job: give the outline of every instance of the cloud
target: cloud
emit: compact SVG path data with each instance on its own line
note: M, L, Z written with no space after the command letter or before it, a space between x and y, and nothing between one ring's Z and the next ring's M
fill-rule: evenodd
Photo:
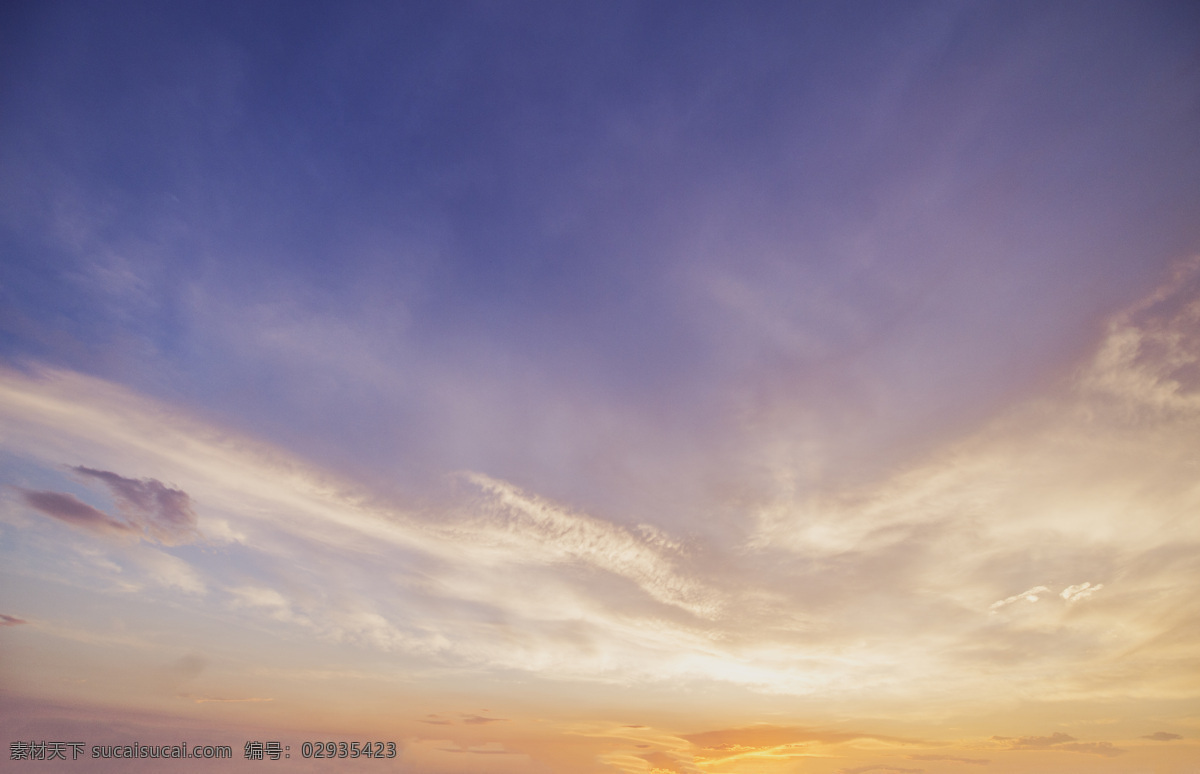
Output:
M71 469L82 476L102 481L116 498L123 519L115 518L67 493L19 489L25 502L43 514L96 534L145 537L165 545L176 545L192 541L199 536L189 496L183 491L170 488L153 479L137 480L123 477L111 472L79 466Z
M1029 736L1017 738L996 736L992 737L995 741L1004 742L1011 749L1048 749L1053 746L1074 741L1074 737L1061 732L1056 732L1050 737L1039 737Z
M1039 595L1050 591L1046 586L1036 586L1028 590L993 603L989 606L989 610L994 611L1000 608L1021 600L1029 602L1036 602L1040 599Z
M188 494L178 489L169 488L155 479L130 479L108 471L98 470L82 466L71 468L80 475L99 480L106 484L117 500L118 506L129 522L143 529L153 538L166 545L176 545L194 540L198 536L195 517Z
M228 521L230 542L194 554L194 575L147 556L141 566L177 588L221 589L203 601L214 619L252 624L282 635L348 643L468 674L511 669L550 680L567 677L628 685L677 681L724 682L763 692L873 702L878 696L1011 698L1018 692L1042 697L1173 696L1193 689L1177 676L1194 651L1195 633L1183 625L1196 611L1197 492L1190 463L1198 448L1195 416L1176 405L1166 417L1129 420L1124 402L1073 381L883 478L782 494L778 502L738 492L712 505L717 519L764 514L749 530L731 528L723 540L639 526L642 513L601 514L494 476L464 472L448 490L422 502L317 468L286 452L187 418L187 413L78 373L0 371L0 418L6 426L4 450L45 465L76 459L77 474L110 490L123 511L111 517L66 495L50 494L56 512L71 511L94 528L128 531L135 518L174 538L192 530L191 500L204 503L204 520ZM802 744L837 744L854 737L782 724L697 734L694 741L714 757ZM1066 604L1098 589L1092 578L1110 579L1103 604ZM1106 756L1113 748L1070 740L1060 749ZM987 616L989 607L1019 606L1023 615ZM66 577L80 570L64 564L53 568ZM147 478L125 477L111 470L137 471Z
M26 620L13 616L5 614L0 614L0 626L15 626L29 623Z
M1050 589L1045 586L1036 586L1026 591L992 603L989 607L989 611L994 612L1001 608L1019 601L1024 601L1032 603L1040 601L1040 595L1049 593ZM1089 582L1067 587L1058 595L1070 604L1086 598L1103 588L1103 584L1093 585Z
M1115 757L1123 754L1128 751L1116 747L1109 742L1078 742L1074 737L1061 732L1057 732L1048 737L1038 737L1030 736L1017 738L1001 737L993 737L993 740L1003 742L1009 750L1049 750L1074 752L1097 755L1105 757Z
M936 754L915 754L906 756L908 759L924 761L941 761L954 762L972 765L987 765L991 762L987 759L977 759Z
M157 671L157 676L160 689L166 693L183 696L188 695L181 692L184 686L197 678L208 666L208 659L199 654L191 653L180 657L160 667Z
M681 737L705 752L726 753L740 753L765 750L810 743L832 745L841 744L861 739L872 739L897 744L910 744L910 742L892 737L864 733L828 731L801 727L762 724L753 726L716 730L687 735Z
M1103 584L1092 586L1089 581L1082 584L1069 586L1060 593L1060 596L1069 603L1072 603L1087 598L1104 587Z
M297 613L292 602L275 589L256 586L243 586L226 589L232 598L232 607L249 609L255 613L264 611L272 620L311 626L311 621L306 617Z
M441 752L479 754L482 755L520 755L521 753L505 749L503 744L496 742L490 742L485 744L464 748L439 748Z
M1105 757L1115 757L1127 753L1124 749L1115 747L1111 742L1106 742L1083 743L1071 743L1054 748L1059 749L1082 753L1098 755Z
M1142 736L1141 738L1156 741L1174 741L1182 738L1181 735L1168 732L1159 731L1154 733Z
M919 768L910 768L881 765L868 765L859 767L838 769L838 774L864 774L875 771L892 772L899 774L919 774L926 770Z
M682 548L658 530L645 524L636 532L557 505L545 499L529 494L510 484L473 472L466 477L493 498L494 518L476 523L481 542L494 543L498 541L515 544L521 548L520 556L528 560L552 561L570 558L631 580L657 601L682 608L702 617L712 618L719 608L719 592L677 570L675 563Z
M684 774L687 772L695 771L694 767L691 767L668 754L661 751L654 751L637 756L649 763L653 772L664 772L670 774Z
M1083 387L1095 395L1118 400L1145 413L1179 417L1193 416L1200 408L1200 254L1176 266L1170 279L1145 298L1111 320L1105 340L1092 365L1085 373L1082 380Z
M135 527L129 523L117 520L105 513L79 500L71 494L46 491L33 491L20 489L22 496L26 503L41 513L69 524L99 534L131 535L136 533Z
M200 573L187 561L161 550L140 543L125 551L125 559L140 569L156 583L162 586L171 587L190 594L203 594L207 587Z
M507 721L507 718L493 718L477 715L464 715L462 723L470 725L482 725L490 723Z

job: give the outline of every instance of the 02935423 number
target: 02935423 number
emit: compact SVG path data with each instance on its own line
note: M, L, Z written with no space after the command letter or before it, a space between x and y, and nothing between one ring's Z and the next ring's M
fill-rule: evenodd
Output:
M347 758L395 758L397 753L397 746L395 741L353 742L304 742L300 748L303 758L322 759Z

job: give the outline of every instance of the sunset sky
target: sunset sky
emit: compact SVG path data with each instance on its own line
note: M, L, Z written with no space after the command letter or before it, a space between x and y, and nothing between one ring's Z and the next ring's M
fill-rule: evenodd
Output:
M0 760L13 771L391 771L415 774L1149 774L1200 773L1200 6L1187 2L401 2L39 2L0 7ZM19 742L232 745L233 762L12 761ZM395 759L305 761L303 741L395 741ZM288 761L243 761L249 739L290 744Z

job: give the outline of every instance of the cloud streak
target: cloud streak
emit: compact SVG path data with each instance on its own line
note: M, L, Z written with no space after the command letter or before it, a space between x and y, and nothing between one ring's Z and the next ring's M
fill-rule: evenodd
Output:
M1106 757L1115 757L1125 754L1127 750L1115 747L1111 742L1104 741L1098 742L1080 742L1070 735L1060 732L1056 732L1050 736L1046 737L1029 736L1016 738L1000 737L993 737L994 741L1000 742L1011 750L1048 750L1072 752L1095 755Z

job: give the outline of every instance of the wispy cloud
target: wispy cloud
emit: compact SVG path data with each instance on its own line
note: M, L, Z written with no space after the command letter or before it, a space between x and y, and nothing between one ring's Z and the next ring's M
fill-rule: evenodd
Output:
M25 619L20 618L6 614L0 614L0 626L16 626L28 623Z
M691 774L700 770L688 763L676 757L664 752L655 750L638 756L651 766L651 772L665 772L671 774Z
M868 740L889 745L903 746L915 743L907 740L876 734L763 724L754 726L715 730L681 736L696 748L696 758L713 761L767 753L801 752L807 745L830 746L847 744L862 740Z
M254 703L273 702L273 698L254 697L238 698L208 697L186 697L191 699L195 703L201 704L212 703L227 704Z
M1103 589L1103 584L1098 584L1094 586L1089 582L1070 586L1060 592L1060 597L1070 603L1084 599Z
M680 607L708 619L718 612L719 593L696 578L686 576L676 568L673 559L682 553L680 545L656 528L644 524L635 532L580 513L573 513L544 499L526 493L510 484L479 474L469 474L467 478L493 497L495 518L465 525L470 542L483 545L509 544L523 561L549 561L573 559L629 579L658 601Z
M505 749L503 744L496 742L491 742L483 745L461 748L451 748L449 747L439 748L441 752L474 754L481 755L515 755L519 753Z
M1106 741L1096 742L1080 742L1070 735L1060 732L1056 732L1050 736L1046 737L1027 736L1018 738L1000 737L993 737L993 740L1001 743L1010 750L1047 750L1064 751L1098 755L1104 757L1117 757L1128 751L1116 747L1111 743Z
M989 610L994 611L1005 606L1021 600L1028 602L1036 602L1040 599L1039 594L1048 593L1049 589L1044 586L1036 586L1028 590L993 603L989 606Z

